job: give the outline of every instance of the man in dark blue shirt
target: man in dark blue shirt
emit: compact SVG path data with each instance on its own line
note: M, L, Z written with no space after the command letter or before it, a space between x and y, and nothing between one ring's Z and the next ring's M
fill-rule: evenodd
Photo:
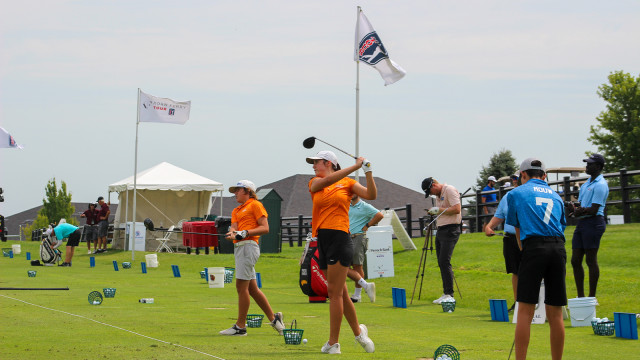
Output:
M565 278L566 274L566 256L564 232L566 225L563 201L557 193L551 189L545 181L546 169L542 161L535 158L528 158L522 162L520 168L522 185L510 192L508 198L508 211L506 223L515 227L517 241L522 251L522 258L518 274L517 298L518 304L517 322L515 336L516 360L526 359L530 335L530 328L538 299L541 281L545 282L545 309L550 328L551 358L555 360L562 358L565 336L562 309L567 303Z
M483 206L482 209L484 215L492 215L496 212L497 204L491 204L489 203L493 203L497 202L497 196L497 193L487 194L482 195L481 200L481 204L490 204L490 205ZM494 176L489 176L487 180L487 184L482 190L482 192L493 191L495 190L495 185L497 181ZM491 217L486 217L483 221L484 226L483 227L487 225L491 219Z

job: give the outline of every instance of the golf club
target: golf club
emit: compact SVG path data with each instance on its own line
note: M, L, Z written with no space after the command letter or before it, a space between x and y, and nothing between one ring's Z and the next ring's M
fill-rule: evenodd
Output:
M316 139L317 140L340 151L341 152L353 158L354 159L358 159L355 156L339 148L320 139L312 136L312 137L307 138L303 141L303 145L305 148L310 149L314 147L315 143ZM370 162L368 162L363 165L369 166Z

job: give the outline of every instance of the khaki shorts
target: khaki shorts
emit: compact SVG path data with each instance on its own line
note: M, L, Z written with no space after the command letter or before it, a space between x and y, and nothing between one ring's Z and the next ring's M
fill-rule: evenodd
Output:
M256 279L255 265L260 257L260 247L254 240L245 240L234 244L235 268L235 278L241 280L251 280Z
M353 234L352 237L353 245L354 249L352 263L354 265L363 265L368 247L368 239L364 233L360 233L358 234Z

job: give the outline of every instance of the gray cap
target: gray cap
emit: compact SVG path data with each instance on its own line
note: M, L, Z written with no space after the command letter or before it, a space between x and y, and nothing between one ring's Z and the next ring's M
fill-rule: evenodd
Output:
M526 171L529 170L541 170L546 173L546 168L543 162L537 158L533 157L525 159L521 164L520 167L520 172ZM533 166L531 163L534 161L539 161L541 165L542 166Z

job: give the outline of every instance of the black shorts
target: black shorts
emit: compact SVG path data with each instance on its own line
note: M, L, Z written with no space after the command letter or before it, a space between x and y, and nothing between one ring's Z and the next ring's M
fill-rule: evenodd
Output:
M80 241L81 236L81 232L80 229L78 229L73 232L70 235L66 246L78 246Z
M520 265L522 257L522 253L518 246L517 239L514 234L505 233L503 240L503 255L505 260L506 272L517 275Z
M517 297L517 301L530 304L538 304L540 286L543 279L545 284L545 304L553 306L563 306L567 305L567 300L565 279L566 275L566 257L565 242L563 237L530 237L522 241L523 246L522 259L518 274Z
M318 229L318 234L317 232L319 257L318 264L320 269L327 269L327 265L333 265L339 262L343 266L348 267L351 265L354 251L352 241L349 233L343 231L330 229Z
M572 249L598 249L600 245L600 241L606 229L606 222L603 216L594 216L588 218L580 219L573 234L572 243Z

